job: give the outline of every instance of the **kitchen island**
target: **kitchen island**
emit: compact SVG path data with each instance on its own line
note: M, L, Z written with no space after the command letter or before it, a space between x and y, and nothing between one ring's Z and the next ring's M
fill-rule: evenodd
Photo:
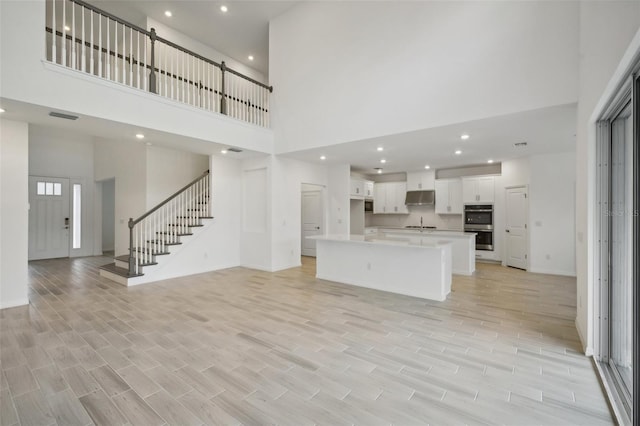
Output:
M372 236L354 235L330 235L307 237L316 240L316 277L322 279L405 295L440 301L444 300L451 289L452 269L451 242L443 239L442 241L430 239L419 241L414 238L398 238L376 235Z
M475 270L476 257L475 242L476 234L471 232L456 231L450 230L441 230L426 228L406 228L376 227L374 233L369 235L375 235L393 238L407 238L417 241L438 241L447 240L452 243L452 272L455 274L471 276Z

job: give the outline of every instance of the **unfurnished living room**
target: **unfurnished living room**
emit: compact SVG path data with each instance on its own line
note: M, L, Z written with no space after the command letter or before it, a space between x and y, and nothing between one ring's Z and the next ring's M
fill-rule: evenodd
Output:
M414 425L503 424L507 425L638 424L638 320L639 278L640 1L292 1L0 0L0 425L180 425L239 424Z

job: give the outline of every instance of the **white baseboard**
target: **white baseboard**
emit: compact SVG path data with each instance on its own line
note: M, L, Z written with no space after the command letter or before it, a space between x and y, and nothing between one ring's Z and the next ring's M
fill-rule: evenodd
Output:
M2 309L6 309L15 307L24 306L29 304L29 299L27 298L23 298L25 299L20 299L2 303L0 303L0 310Z
M544 274L551 275L558 275L563 276L576 277L576 271L568 271L551 269L531 268L530 267L529 272L534 273Z

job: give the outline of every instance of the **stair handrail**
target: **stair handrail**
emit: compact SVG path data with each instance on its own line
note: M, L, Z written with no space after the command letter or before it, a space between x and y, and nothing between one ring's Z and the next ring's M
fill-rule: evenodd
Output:
M149 216L176 197L189 188L204 177L208 176L211 171L207 170L189 183L171 195L163 201L141 216L135 220L132 218L129 219L128 225L131 230L134 226L138 223L145 219L145 218Z

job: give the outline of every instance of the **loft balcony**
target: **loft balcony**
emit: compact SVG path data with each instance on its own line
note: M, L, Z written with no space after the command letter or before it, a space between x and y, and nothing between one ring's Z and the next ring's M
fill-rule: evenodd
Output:
M110 14L80 0L47 0L45 17L46 51L46 61L76 71L191 106L213 114L220 114L260 127L269 128L269 98L273 88L265 84L228 67L224 61L219 62L202 56L161 37L153 28L147 30Z

